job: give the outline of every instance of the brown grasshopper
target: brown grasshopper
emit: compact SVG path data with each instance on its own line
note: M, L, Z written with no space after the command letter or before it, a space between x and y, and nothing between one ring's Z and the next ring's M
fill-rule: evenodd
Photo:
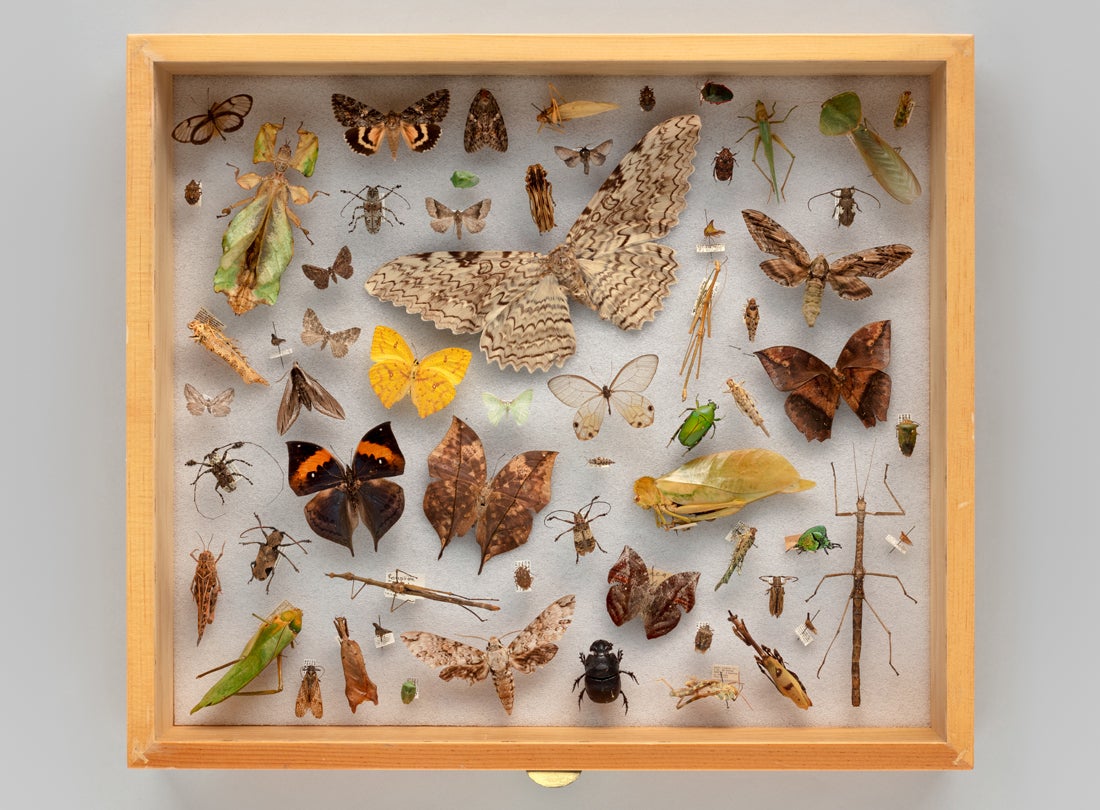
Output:
M213 623L217 599L222 590L217 572L217 564L224 552L224 544L216 559L205 542L203 548L196 557L198 549L191 551L191 556L197 563L191 586L191 591L197 607L197 620L198 638L196 644L200 643L206 626Z

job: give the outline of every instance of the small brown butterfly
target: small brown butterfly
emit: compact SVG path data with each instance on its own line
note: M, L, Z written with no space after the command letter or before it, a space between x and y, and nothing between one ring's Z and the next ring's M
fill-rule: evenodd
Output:
M531 216L541 234L547 232L555 227L554 214L555 205L552 194L552 185L549 181L544 167L538 163L528 166L525 177L525 186L528 194Z
M567 167L575 167L579 161L583 166L584 175L589 175L590 165L603 166L613 144L613 140L609 139L590 149L585 145L576 150L571 149L561 146L555 146L554 150L557 156L564 161Z
M467 153L474 153L485 146L500 152L506 152L508 147L508 135L504 120L497 101L489 90L481 88L471 103L468 114L464 134L464 148Z
M690 612L695 605L695 591L701 572L682 572L670 575L655 571L651 573L640 555L629 546L624 546L621 556L609 571L608 578L610 585L606 600L608 614L616 626L620 626L639 615L643 616L647 639L653 639L665 635L677 626L681 618L681 611Z
M785 401L785 411L792 422L807 439L827 440L830 436L833 419L838 402L842 398L868 428L886 419L891 391L891 377L884 371L890 360L890 320L868 323L850 337L833 368L805 350L791 346L775 346L755 353L776 388L790 394Z
M303 405L308 411L316 409L319 413L342 421L346 416L338 401L314 378L308 374L295 362L292 367L277 414L277 427L280 434L285 434L296 420Z
M429 483L423 501L424 513L437 532L441 543L440 557L452 538L465 535L477 523L476 537L481 550L480 574L485 562L494 556L514 549L527 542L532 529L533 513L540 511L548 504L551 496L551 479L557 451L529 451L515 456L500 469L492 480L488 481L485 451L480 438L465 422L453 416L451 426L441 442L433 449L428 458Z
M326 289L330 283L337 284L339 278L348 279L352 276L354 271L350 249L345 245L340 249L334 262L330 267L321 267L303 263L302 269L306 277L311 280L316 288L320 290Z
M227 388L213 398L201 393L187 382L184 387L187 410L192 414L198 416L208 411L212 415L216 417L224 417L230 413L230 405L235 395L234 388Z
M463 226L471 233L479 233L485 228L485 218L491 209L491 199L484 199L462 210L450 208L428 196L425 200L425 206L431 220L430 224L433 230L440 233L446 233L453 223L458 240L461 239Z
M385 137L393 159L397 159L399 137L404 140L409 149L415 152L424 152L434 148L442 132L439 124L447 114L449 106L449 90L443 89L429 94L399 113L393 111L383 113L346 95L334 93L331 98L334 115L338 123L349 128L345 132L345 140L353 151L369 156L377 152Z
M330 346L333 356L337 358L341 358L347 355L350 348L358 339L361 331L358 326L335 332L331 332L325 328L312 308L306 308L303 319L303 330L301 334L301 340L305 345L310 346L320 343L320 350L324 349L326 345Z
M243 127L245 117L251 110L253 99L249 94L238 94L211 106L207 112L186 118L171 131L172 138L179 142L199 145L207 143L215 133L225 140L224 133L233 132Z
M811 260L809 253L789 232L765 214L754 210L743 210L743 215L748 231L760 249L779 257L761 263L760 267L770 279L786 287L795 287L806 282L802 311L807 326L813 326L820 311L822 295L827 281L839 296L848 300L861 300L872 295L872 289L857 277L882 278L906 261L913 253L912 248L902 244L885 245L846 255L831 263L821 254Z

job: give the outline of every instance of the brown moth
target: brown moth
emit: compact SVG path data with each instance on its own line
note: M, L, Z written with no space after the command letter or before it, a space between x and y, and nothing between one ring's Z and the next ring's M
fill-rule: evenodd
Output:
M447 114L449 106L449 90L441 89L426 96L399 113L393 111L383 113L346 95L334 93L331 99L334 116L339 124L350 128L345 131L345 140L353 151L369 156L377 152L385 138L393 159L397 159L399 138L404 140L410 150L420 153L433 149L442 132L439 124Z
M235 395L234 388L228 388L213 397L201 393L189 383L185 383L184 390L187 410L193 415L197 416L207 412L216 417L226 417L230 412L230 405Z
M496 99L488 89L481 88L471 103L467 117L464 135L464 148L467 153L473 153L484 147L488 147L502 153L508 150L508 134L502 114Z
M484 651L455 640L420 631L402 633L401 639L413 654L426 664L435 667L443 667L438 676L445 681L460 678L472 684L491 676L498 696L507 714L512 714L515 692L513 670L529 673L551 661L559 650L555 643L563 636L571 622L575 607L575 596L571 594L562 597L549 605L505 648L498 637L491 636Z
M304 553L308 554L302 544L312 542L308 539L299 541L286 533L272 526L265 526L257 513L253 513L258 525L245 530L239 536L244 537L248 532L259 530L264 537L264 541L254 541L242 542L241 545L255 544L259 546L255 560L251 564L252 576L248 582L268 580L265 592L269 593L276 565L280 557L284 557L295 571L300 571L290 558L281 549L290 545L297 545ZM283 539L288 539L290 543L284 543Z
M775 617L780 617L784 608L785 585L790 582L794 582L799 579L794 576L784 576L777 575L773 576L760 576L759 579L769 585L768 593L769 595L769 614Z
M590 523L601 517L606 516L610 511L610 504L599 499L596 495L590 502L579 511L557 510L544 518L544 525L549 526L550 521L557 521L566 523L570 526L554 538L554 543L566 534L572 532L576 556L575 563L579 563L579 558L592 552L597 548L604 553L608 553L598 543L593 534ZM593 516L592 511L598 505L607 508Z
M555 227L554 214L555 205L552 194L552 185L549 181L544 167L537 163L530 165L527 169L525 177L525 186L528 194L531 215L540 233L545 233Z
M723 147L720 151L716 153L712 163L712 173L716 181L723 181L728 183L732 181L734 167L738 164L735 158L736 153L731 151L728 147Z
M580 147L576 150L561 146L555 146L554 150L557 156L570 168L576 166L578 162L582 164L584 174L589 175L590 165L602 166L613 144L613 140L609 138L592 149L585 146Z
M191 179L186 185L184 191L184 198L188 205L194 206L201 203L202 191L201 182Z
M314 285L319 290L325 290L331 281L332 285L338 283L339 278L350 279L354 272L350 248L346 245L339 250L336 258L330 267L323 267L307 264L302 264L302 269L305 275Z
M810 440L824 441L830 437L833 418L839 401L842 397L868 429L887 417L891 392L891 377L884 371L890 360L890 320L869 323L852 334L833 368L812 354L794 346L777 346L755 352L774 385L780 391L791 392L785 402L785 410L792 423Z
M656 104L656 98L653 90L648 84L641 89L639 96L639 105L642 110L646 112L652 111Z
M452 209L430 197L425 197L425 207L431 220L430 224L433 230L439 233L445 233L453 224L458 239L461 239L463 226L471 233L479 233L485 228L485 219L491 208L491 199L484 199L464 209Z
M295 703L295 717L303 717L307 710L317 719L321 719L323 715L323 705L320 688L319 667L311 664L302 667L302 682Z
M196 644L200 643L206 626L214 622L217 599L222 590L217 572L217 564L224 552L224 544L216 559L205 542L202 550L192 550L191 557L197 562L191 586L191 592L197 607L197 628L198 636Z
M334 623L340 640L342 665L345 678L345 694L350 708L354 714L358 705L369 700L377 706L379 702L377 687L369 678L359 644L349 637L346 617L336 617Z
M489 483L487 476L486 457L481 440L469 426L457 417L453 417L449 431L428 457L428 470L431 480L425 493L423 504L424 513L437 532L441 543L440 557L452 538L464 535L477 523L476 537L481 550L480 574L486 561L494 556L514 549L527 542L532 529L533 515L547 505L551 496L551 477L558 452L536 450L519 454L504 465Z
M698 627L694 642L694 648L697 653L704 654L708 651L712 643L713 637L713 630L708 623L701 623Z
M740 410L757 426L770 438L770 435L764 424L763 420L758 410L752 397L743 386L743 383L739 383L730 378L726 380L726 384L729 390Z
M294 361L277 414L277 427L280 435L285 434L298 418L302 406L311 411L315 409L322 414L342 421L346 416L339 402L317 380L300 368L298 363Z
M678 267L673 248L657 242L669 234L684 208L702 121L696 115L675 116L653 127L619 162L579 216L560 245L547 253L513 250L420 253L398 257L379 267L364 284L368 292L455 333L481 333L480 346L490 363L534 371L562 365L576 350L576 337L570 314L570 297L623 330L641 328L662 306Z
M533 582L533 577L529 563L525 561L518 564L514 570L514 580L517 590L525 592L531 590Z
M695 591L700 575L697 571L669 574L649 569L640 555L628 546L624 546L621 556L611 568L608 575L610 586L606 599L608 613L615 625L619 626L639 615L643 616L647 640L665 635L676 627L681 618L681 611L690 612L695 605Z
M760 267L769 278L783 286L794 287L806 283L802 311L807 326L813 326L820 311L823 291L827 282L843 298L854 301L864 299L872 295L872 289L859 276L878 279L887 275L907 260L913 253L913 249L900 243L875 247L845 256L831 263L822 253L812 260L806 249L785 229L765 214L754 210L744 210L742 214L749 232L759 248L778 257L761 263Z
M743 317L746 327L749 342L754 342L759 324L760 316L759 309L755 298L748 298Z
M268 385L268 381L248 364L247 359L233 340L225 335L223 323L204 308L200 308L194 319L188 323L188 328L193 332L192 336L195 341L228 364L247 384L256 383Z
M321 343L319 348L323 351L326 345L330 347L332 354L335 358L341 358L347 355L350 348L358 339L362 330L358 327L354 327L343 330L332 332L325 328L312 308L307 308L303 317L303 327L300 338L305 346L311 346Z

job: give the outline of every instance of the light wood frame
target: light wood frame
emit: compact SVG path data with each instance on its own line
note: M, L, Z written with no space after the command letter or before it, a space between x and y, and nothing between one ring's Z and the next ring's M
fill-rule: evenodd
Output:
M127 43L127 511L128 761L131 767L448 769L607 770L652 769L967 769L973 767L973 657L974 551L973 376L974 338L973 37L959 35L631 36L350 36L132 35ZM178 74L326 75L330 74L565 74L866 75L911 74L930 76L931 178L930 420L922 435L931 447L931 725L926 728L524 728L399 726L223 727L173 725L171 581L173 455L171 430L173 299L171 212L172 78Z

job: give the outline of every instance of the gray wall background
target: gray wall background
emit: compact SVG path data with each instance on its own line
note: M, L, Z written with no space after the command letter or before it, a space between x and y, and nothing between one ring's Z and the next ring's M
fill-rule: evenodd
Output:
M559 0L522 9L517 3L431 0L394 4L125 0L92 5L62 0L10 10L4 50L3 213L10 253L4 269L3 345L10 365L1 406L8 455L3 482L5 525L3 728L0 739L6 798L39 807L338 807L399 802L405 806L665 807L679 803L830 808L1030 807L1070 802L1089 789L1098 715L1093 689L1096 534L1088 504L1098 483L1093 405L1098 363L1086 331L1097 295L1095 227L1097 172L1093 146L1097 125L1093 23L1063 0L1037 4L990 0L906 2L695 2L677 7L655 0L616 4ZM350 32L894 32L973 33L977 36L977 459L976 770L971 773L588 773L562 792L539 789L521 773L450 773L421 782L414 773L127 771L125 766L124 485L124 36L128 33Z

